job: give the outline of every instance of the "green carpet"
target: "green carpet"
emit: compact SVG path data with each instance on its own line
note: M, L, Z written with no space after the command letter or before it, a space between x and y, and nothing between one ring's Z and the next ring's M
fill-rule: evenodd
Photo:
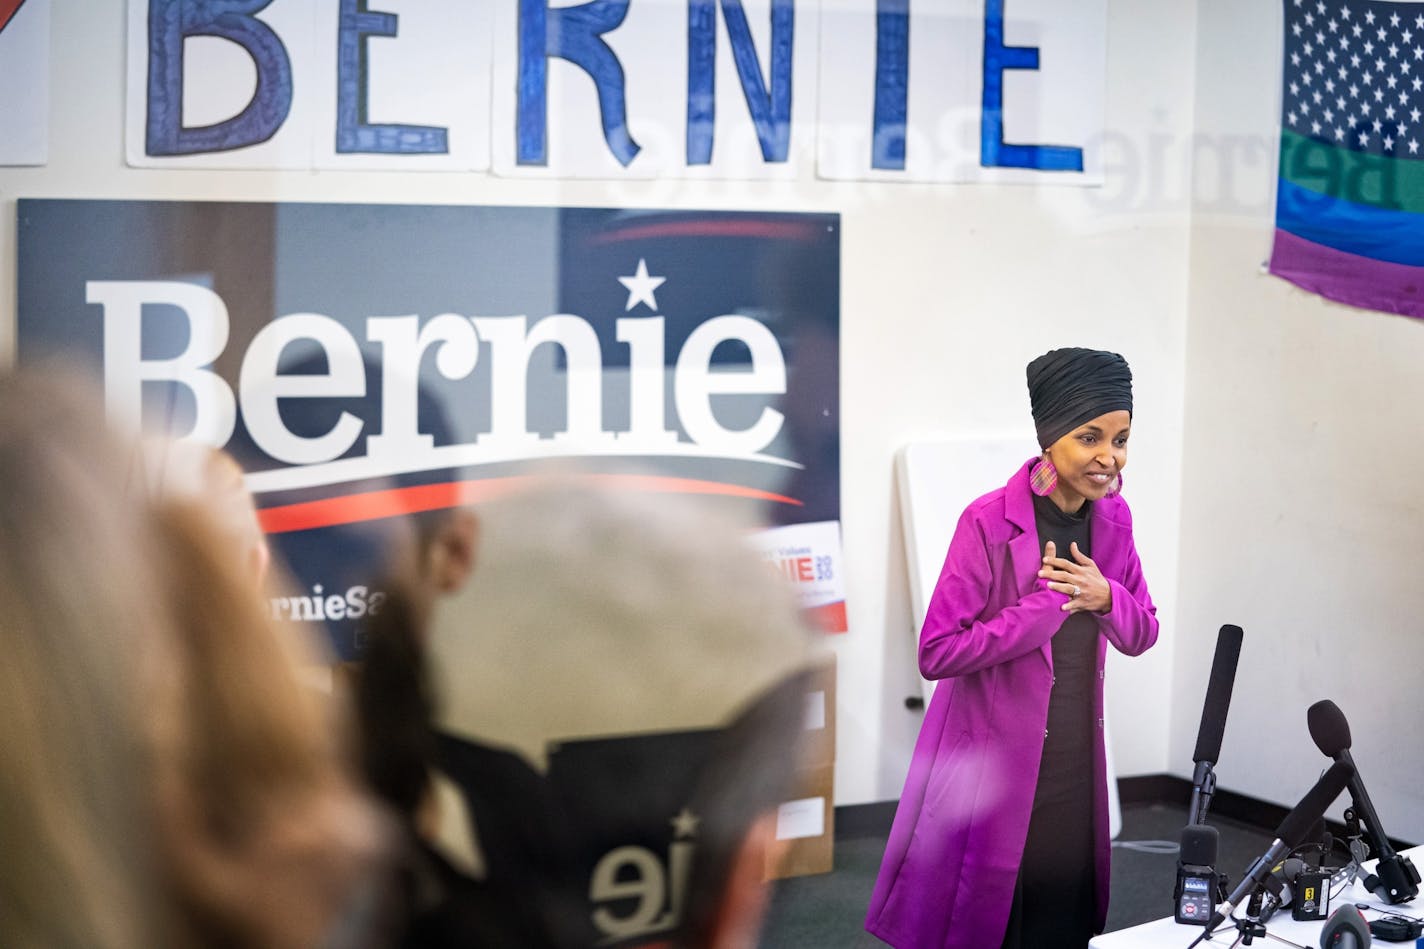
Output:
M864 915L883 853L888 826L837 836L834 872L779 881L775 887L760 945L764 949L870 949L885 945L863 930ZM1176 853L1149 853L1123 845L1154 840L1176 843L1186 818L1186 806L1140 805L1123 807L1123 829L1113 850L1112 894L1106 931L1113 931L1169 915L1176 868ZM1219 866L1236 878L1272 843L1270 834L1224 819L1212 818L1211 823L1219 829L1221 842Z

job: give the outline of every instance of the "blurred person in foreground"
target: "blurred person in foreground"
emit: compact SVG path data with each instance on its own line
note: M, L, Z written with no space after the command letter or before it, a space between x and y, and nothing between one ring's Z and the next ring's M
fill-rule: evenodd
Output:
M173 660L160 579L148 564L158 548L157 528L140 505L130 505L124 490L125 452L102 426L97 409L29 376L0 376L0 649L0 721L0 944L9 948L62 947L105 949L176 944L166 938L174 919L163 897L153 791L157 764L151 722L176 719L178 703L170 674Z
M162 537L160 558L176 640L181 717L190 727L166 735L165 757L173 764L159 790L168 857L177 881L180 907L197 943L205 946L374 947L382 944L383 909L380 903L388 828L356 781L349 759L349 725L340 697L323 694L310 687L311 671L324 662L306 630L273 621L262 597L269 559L250 498L231 458L209 447L184 443L170 447L165 473L153 504ZM184 468L193 466L196 479L187 481Z
M272 555L258 518L254 499L246 487L242 467L229 453L198 442L150 436L142 444L146 492L159 503L200 507L211 526L220 536L221 543L235 561L239 572L260 589L269 581Z
M432 617L428 630L414 620L403 634L392 610L372 642L362 683L368 767L388 800L400 800L420 849L438 866L446 898L415 909L429 941L409 937L407 945L435 945L432 930L464 933L465 945L544 947L737 947L754 945L767 898L763 875L775 840L775 812L789 787L803 722L811 640L790 591L745 543L742 532L681 499L590 489L565 480L541 479L531 489L481 507L477 564L465 588L409 615Z
M138 448L104 429L102 406L73 377L54 382L20 372L0 379L0 577L0 632L7 654L0 675L0 846L0 945L100 947L358 947L371 945L376 933L370 895L381 864L383 830L376 812L348 777L324 701L297 681L299 642L268 621L247 558L200 496L173 492L155 498L137 488Z

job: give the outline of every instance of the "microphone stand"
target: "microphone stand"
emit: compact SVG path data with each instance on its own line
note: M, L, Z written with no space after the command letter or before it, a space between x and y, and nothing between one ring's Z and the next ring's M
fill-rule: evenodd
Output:
M1350 859L1331 879L1332 886L1353 882L1362 874L1361 865L1368 857L1368 849L1363 839L1363 834L1359 819L1352 807L1348 807L1343 814L1346 830L1345 843Z
M1408 902L1418 895L1419 873L1408 857L1395 851L1379 823L1378 818L1367 798L1346 810L1347 827L1351 821L1362 830L1369 840L1376 857L1376 868L1372 874L1367 874L1360 868L1363 885L1383 902L1392 905Z
M1188 827L1206 825L1208 812L1215 792L1217 782L1214 767L1214 762L1209 759L1196 762L1193 778L1193 787L1187 823ZM1225 899L1229 883L1227 873L1216 871L1216 884L1212 893L1213 902L1218 903Z
M1193 789L1187 824L1204 824L1216 786L1216 779L1213 762L1204 760L1196 763L1193 779Z
M1264 938L1270 935L1265 925L1257 918L1248 917L1244 918L1233 917L1239 936L1236 944L1243 945L1251 945L1254 938L1259 937Z
M1239 918L1234 915L1229 918L1237 932L1237 936L1227 949L1235 949L1239 946L1252 945L1255 938L1269 939L1297 949L1310 949L1306 947L1269 932L1265 924L1254 918ZM1188 948L1190 949L1215 934L1215 930L1201 934Z

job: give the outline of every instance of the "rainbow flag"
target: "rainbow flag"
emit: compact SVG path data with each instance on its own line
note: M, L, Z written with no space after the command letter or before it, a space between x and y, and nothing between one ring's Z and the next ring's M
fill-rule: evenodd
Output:
M1281 143L1275 239L1269 267L1272 273L1324 297L1361 307L1424 318L1424 2L1395 0L1284 0L1285 16Z

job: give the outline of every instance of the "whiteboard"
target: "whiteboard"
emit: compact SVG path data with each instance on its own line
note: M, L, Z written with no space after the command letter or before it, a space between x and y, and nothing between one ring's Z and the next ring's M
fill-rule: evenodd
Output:
M895 463L914 623L910 633L918 647L918 636L960 514L975 499L1005 484L1024 462L1038 452L1036 438L1032 432L939 438L908 443L898 451ZM1116 779L1108 781L1110 837L1116 838L1121 830L1121 812ZM1107 773L1115 777L1109 723L1103 720ZM923 697L927 706L936 683L921 678Z
M1036 440L1031 430L1025 434L949 438L912 442L902 447L896 457L896 475L900 495L915 631L923 624L929 600L939 576L959 516L972 501L1004 484L1025 460L1035 454Z

